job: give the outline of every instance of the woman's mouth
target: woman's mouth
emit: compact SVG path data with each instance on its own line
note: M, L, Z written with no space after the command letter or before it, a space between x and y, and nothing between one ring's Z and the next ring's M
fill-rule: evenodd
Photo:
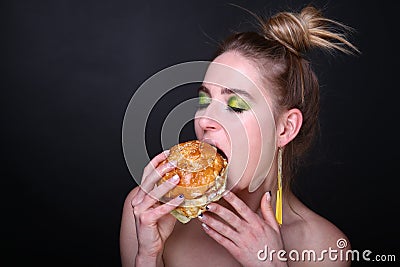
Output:
M218 143L211 139L204 139L200 141L207 143L211 145L217 149L217 153L219 153L222 157L228 161L228 157L224 151L219 147Z
M217 154L218 152L222 157L228 161L228 158L224 152L225 151L222 151L219 147L215 146L217 150Z

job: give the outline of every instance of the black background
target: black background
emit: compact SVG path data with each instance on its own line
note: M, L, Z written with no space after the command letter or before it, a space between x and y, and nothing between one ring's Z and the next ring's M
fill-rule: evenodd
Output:
M1 158L2 234L1 241L3 260L9 259L14 267L26 262L46 266L119 266L119 227L124 197L135 185L125 163L121 142L121 129L125 110L134 92L147 78L166 67L190 60L210 60L217 44L233 30L251 29L251 17L246 12L230 5L225 1L202 1L191 3L187 1L28 1L1 1L2 48L1 67ZM321 135L311 155L310 162L301 172L296 189L307 205L333 222L347 234L354 248L360 251L368 249L377 254L398 254L399 225L396 217L399 207L397 191L398 136L398 42L394 39L398 31L398 5L391 1L341 1L314 1L315 6L325 8L324 15L356 28L350 39L363 53L358 56L335 55L314 52L309 55L321 84ZM291 9L298 10L309 2L302 1L231 1L256 12L268 15L278 11ZM186 90L173 96L176 102L194 96L195 92ZM149 143L150 154L159 153L157 134ZM181 135L183 139L193 136L190 123ZM152 134L160 127L160 117L154 116ZM372 266L378 263L355 262L354 266Z

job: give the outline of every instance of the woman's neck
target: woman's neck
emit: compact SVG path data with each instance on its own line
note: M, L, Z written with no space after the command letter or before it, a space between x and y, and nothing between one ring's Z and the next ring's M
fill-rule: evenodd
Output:
M274 174L276 172L271 172L266 178L259 188L257 189L253 192L249 192L247 187L243 189L237 190L233 189L232 191L244 202L245 202L248 207L255 212L258 212L260 207L262 197L263 197L266 192L271 191L272 201L272 206L275 207L276 199L276 195L277 181ZM222 201L222 205L226 206L226 202Z

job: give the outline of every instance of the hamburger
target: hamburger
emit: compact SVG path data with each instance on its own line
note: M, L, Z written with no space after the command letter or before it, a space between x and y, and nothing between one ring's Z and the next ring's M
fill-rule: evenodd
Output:
M225 190L228 164L226 157L222 151L210 144L197 140L191 140L176 145L170 148L169 156L162 163L170 162L177 167L164 175L157 184L159 185L166 181L176 174L180 177L179 183L160 200L166 202L171 199L183 194L185 201L170 213L182 223L186 223L195 218L201 213L205 211L207 204L219 200Z

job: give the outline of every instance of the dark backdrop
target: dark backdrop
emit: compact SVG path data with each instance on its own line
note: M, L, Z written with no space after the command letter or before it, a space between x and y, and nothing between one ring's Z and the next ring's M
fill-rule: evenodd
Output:
M121 130L125 109L135 90L150 76L168 66L186 61L211 59L216 42L221 40L232 30L251 28L251 17L242 10L228 5L226 1L200 1L196 3L169 1L26 1L1 1L1 48L1 138L2 253L15 267L26 261L32 264L59 266L119 266L119 230L122 207L125 196L135 185L125 163L121 142ZM321 83L321 134L308 164L301 172L296 189L304 201L313 209L333 222L347 234L356 250L370 249L375 254L398 254L398 223L395 218L399 205L396 185L398 157L397 123L399 115L396 100L399 74L397 44L394 38L398 31L397 15L398 3L341 0L337 1L314 1L317 7L324 7L326 16L340 21L357 29L350 39L363 51L360 56L330 55L314 52L310 56ZM231 1L259 13L270 14L287 8L298 10L308 1ZM150 154L158 153L160 148L157 133L161 122L156 112L150 128L156 136L149 144ZM178 102L195 95L193 91L185 90L172 97ZM191 124L182 133L182 139L192 137ZM366 262L354 264L362 267Z

